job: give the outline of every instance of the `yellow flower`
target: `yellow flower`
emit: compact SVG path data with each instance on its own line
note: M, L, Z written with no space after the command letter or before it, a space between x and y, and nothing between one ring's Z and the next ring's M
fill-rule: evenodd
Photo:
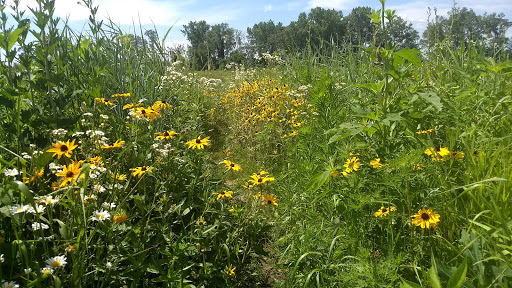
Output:
M160 135L156 137L156 140L173 139L174 137L175 136L179 134L174 131L167 131L163 132L158 132L154 134L158 135Z
M380 217L387 216L390 212L390 210L383 206L378 210L378 211L374 213L375 218L376 217Z
M447 160L451 157L451 153L447 147L438 147L440 146L434 148L430 148L424 151L425 154L431 157L433 161L443 161Z
M63 171L60 172L55 175L63 177L61 180L60 187L63 187L70 183L74 184L76 181L81 170L81 163L79 162L73 162L73 163L67 166L63 166ZM84 174L81 174L80 178L84 178Z
M129 93L125 93L123 94L115 94L111 96L113 98L120 97L124 98L129 97L132 95Z
M123 215L118 215L113 217L113 221L118 224L123 222L127 220L127 215L125 214L121 214Z
M38 171L34 172L33 176L29 178L27 177L23 177L23 182L26 184L30 183L34 183L38 180L37 179L44 175L44 167Z
M344 165L344 166L346 169L345 171L348 173L350 173L358 170L361 164L360 163L358 158L354 157L352 159L348 159Z
M216 193L212 193L212 195L217 195L216 200L229 198L233 198L233 191L221 191L223 192Z
M421 131L414 132L417 134L425 134L430 133L435 131L435 129L430 129Z
M241 165L237 164L234 163L228 160L224 160L223 162L228 169L228 170L232 170L238 172L242 170L242 169Z
M103 149L107 149L122 148L125 142L126 141L116 140L116 142L110 144L105 146L103 145L100 147Z
M278 202L277 196L268 194L264 194L262 198L263 198L262 206L263 205L271 205L278 206L277 200Z
M440 220L440 215L432 210L431 208L427 209L423 208L418 211L418 213L410 217L415 218L412 220L412 224L419 226L423 229L427 229L434 228L439 224Z
M68 142L63 142L57 141L57 143L52 143L53 148L47 150L47 152L51 152L55 153L51 156L53 157L57 155L59 160L62 155L63 155L69 158L71 157L72 151L78 147L78 145L74 145L75 141L75 139L70 143L70 140L66 141Z
M162 110L170 109L172 106L168 103L165 101L156 101L152 106L153 109L157 111Z
M227 211L232 213L235 212L235 209L233 205L231 208L232 209L230 209Z
M201 216L200 216L196 223L201 226L206 224L206 223L203 217Z
M264 176L255 174L250 177L253 179L249 180L249 183L252 183L252 185L261 185L266 183L267 182L271 182L275 181L275 178L271 177L270 177L267 175Z
M232 266L231 264L228 268L226 265L226 268L224 270L225 273L230 276L235 276L235 271L236 267L232 267Z
M211 143L208 143L210 137L208 137L201 139L200 135L197 139L194 139L189 141L184 144L189 145L188 149L204 149L204 146L209 146L210 144Z
M348 173L345 171L340 171L342 172L336 171L331 171L330 174L332 177L336 177L340 175L346 176L350 173Z
M372 160L370 162L370 166L371 164L372 168L380 168L384 167L384 164L380 163L380 158L376 158L378 159Z
M110 106L115 106L115 102L114 101L110 101L104 98L95 98L95 101L102 103L105 105Z
M89 162L95 165L97 165L101 162L102 158L101 156L97 156L92 158L91 159L90 157Z
M146 108L142 107L138 107L140 108L136 108L133 110L135 115L140 118L143 118L148 119L151 121L156 119L156 118L161 116L162 115L158 112L160 111L155 110L151 107Z
M124 105L122 109L124 110L133 108L142 106L144 104L140 103L136 103L138 104L128 104Z
M153 168L154 167L146 166L142 166L140 167L132 168L129 170L134 172L131 174L134 176L138 176L136 177L141 178L143 174L145 174L147 172L152 172Z
M453 159L457 160L462 159L464 158L464 154L463 152L455 151L451 153L453 154L451 155Z
M116 174L115 177L116 180L121 181L125 181L127 180L127 176L124 174Z

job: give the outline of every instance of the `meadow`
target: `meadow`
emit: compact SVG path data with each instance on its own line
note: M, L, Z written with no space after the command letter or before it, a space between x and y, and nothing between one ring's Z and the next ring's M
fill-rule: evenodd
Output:
M508 287L512 277L512 203L510 199L512 174L512 63L503 51L490 49L480 42L453 49L448 38L425 50L376 46L326 50L314 49L281 55L263 55L253 67L233 63L221 71L193 71L184 60L164 49L164 40L144 46L132 35L125 35L115 24L97 21L93 4L87 33L74 31L52 15L51 1L41 0L32 12L33 22L15 7L13 15L0 4L0 123L0 283L5 287L425 287ZM37 41L26 41L29 32Z

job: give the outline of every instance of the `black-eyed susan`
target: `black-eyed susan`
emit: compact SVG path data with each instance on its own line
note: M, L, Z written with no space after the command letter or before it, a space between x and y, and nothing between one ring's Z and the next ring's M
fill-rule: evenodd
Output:
M198 220L197 219L196 224L202 226L206 224L206 222L203 217L204 216L200 216Z
M172 139L177 135L179 134L174 131L166 131L164 132L160 132L154 133L157 135L156 140Z
M381 168L385 166L385 165L381 163L381 159L380 158L376 158L378 159L372 160L370 162L370 166L371 164L372 168Z
M229 198L233 198L233 191L221 191L223 192L216 193L212 193L212 195L216 196L216 199L214 197L214 200L226 199Z
M211 144L207 141L209 141L210 137L208 137L201 139L200 135L197 139L194 139L187 142L185 144L189 146L188 149L204 149L204 146L208 146Z
M238 172L242 170L242 169L241 165L237 164L234 163L228 160L224 160L223 162L228 170L232 170Z
M96 101L105 105L110 106L114 106L116 105L114 101L110 101L104 98L95 98L95 102Z
M415 132L417 135L418 133L418 135L431 133L435 131L435 129L427 129L429 130L424 130Z
M101 163L102 159L102 157L100 156L95 156L97 157L93 157L89 159L89 161L91 164L98 165Z
M235 271L236 267L232 267L232 266L231 264L228 268L226 265L226 268L224 270L225 273L230 276L235 276Z
M146 166L140 166L142 167L131 168L130 171L133 171L132 175L135 176L137 176L139 178L143 177L141 176L148 172L152 172L153 168L154 167Z
M44 175L44 167L39 170L34 172L34 173L31 178L25 177L23 177L23 182L26 184L31 183L35 183L37 180L38 179Z
M121 181L126 181L127 179L127 178L126 174L116 174L115 177L116 180Z
M171 105L165 101L163 99L162 101L158 101L156 102L152 105L152 109L156 110L157 111L169 109L171 108Z
M101 149L106 149L108 150L118 148L122 148L124 145L125 141L119 140L117 140L113 143L111 143L107 145L103 145L102 144Z
M129 109L130 109L142 106L144 104L140 103L136 103L138 104L128 104L124 105L122 109L124 110Z
M265 194L262 196L263 200L262 205L271 205L278 206L278 202L277 204L278 199L277 196L269 194Z
M348 159L344 165L344 166L346 169L345 171L348 173L350 173L358 170L361 164L360 163L358 158L357 157L353 157L350 159Z
M60 187L64 187L65 186L69 183L73 184L76 182L81 170L81 163L79 162L73 162L67 166L63 166L63 170L55 175L58 176L62 177L61 180ZM83 173L80 177L82 178L84 177Z
M387 208L383 206L378 210L378 211L374 213L374 216L377 217L382 217L387 216L390 212L391 211Z
M151 107L146 108L142 107L137 107L139 108L134 108L134 115L139 118L143 119L147 119L151 121L152 121L161 116L162 115L158 112L160 111L155 110Z
M274 177L270 177L267 175L264 176L255 174L251 176L251 180L249 180L249 183L253 185L261 185L266 183L275 181L275 179Z
M129 93L123 93L119 94L114 94L110 97L115 98L126 98L131 96L131 94Z
M55 153L51 156L53 157L57 155L58 159L60 159L63 155L69 158L71 157L72 151L78 147L78 145L75 145L75 139L73 139L71 143L68 139L67 142L63 142L57 141L57 143L52 143L53 148L50 149L46 152L51 152Z
M414 218L411 223L417 226L419 226L423 229L427 229L434 228L439 224L440 220L440 215L431 209L431 208L427 209L423 208L419 210L417 214L410 216Z
M437 147L427 149L423 152L427 155L430 156L433 161L443 161L448 160L451 156L452 154L447 147L441 147L437 146Z
M334 170L330 172L330 174L332 177L336 177L340 175L346 176L350 173L348 173L345 171L336 171Z

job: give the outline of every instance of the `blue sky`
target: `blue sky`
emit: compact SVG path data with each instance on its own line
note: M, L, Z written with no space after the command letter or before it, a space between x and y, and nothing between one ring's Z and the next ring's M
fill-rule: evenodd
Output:
M349 14L352 8L359 6L368 6L375 9L381 8L379 0L294 0L282 1L274 0L252 1L222 0L218 1L196 0L95 0L94 4L99 6L98 14L100 18L106 19L110 18L114 23L119 25L127 33L135 33L140 34L139 21L145 29L151 29L155 26L162 37L169 28L173 27L166 41L169 46L179 43L185 43L185 38L181 32L182 26L190 21L204 20L210 24L225 23L245 33L247 28L261 21L267 21L271 19L276 23L281 22L286 25L295 20L301 12L306 12L315 7L342 10L344 15ZM453 5L453 1L439 0L388 0L385 8L396 10L398 15L410 22L421 33L427 25L427 7L437 7L438 15L446 16ZM87 9L77 3L78 0L56 0L56 16L64 18L69 17L71 26L76 30L81 31L88 28L85 24L89 14ZM512 20L512 0L457 0L457 7L470 7L478 14L497 12L504 12L507 19ZM21 0L22 5L35 6L35 0ZM507 36L512 36L512 29L508 30ZM136 23L136 32L132 23Z

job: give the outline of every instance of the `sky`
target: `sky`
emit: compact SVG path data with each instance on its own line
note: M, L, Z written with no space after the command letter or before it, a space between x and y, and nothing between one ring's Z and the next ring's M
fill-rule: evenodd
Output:
M259 1L219 0L215 1L205 0L94 0L94 5L98 6L98 18L107 20L109 19L126 33L140 34L139 22L143 31L156 28L161 39L170 28L172 29L166 39L166 45L173 46L180 44L186 44L186 38L182 33L183 26L192 21L204 20L210 25L222 23L227 23L232 27L246 33L247 28L262 21L272 20L276 23L280 22L286 25L295 20L301 12L309 12L312 8L319 7L340 10L347 16L354 7L363 6L368 6L374 9L381 9L381 3L377 0L267 0ZM412 23L415 29L422 33L427 26L428 8L437 8L437 14L445 17L455 2L444 0L387 0L386 9L396 10L397 15ZM75 30L80 31L87 30L88 9L75 0L56 0L55 16L69 19L69 25ZM512 20L512 0L456 0L456 6L472 8L477 14L503 12L508 20ZM35 0L21 0L21 6L37 7ZM512 27L507 33L508 38L512 36ZM7 4L12 4L12 0L8 0Z

